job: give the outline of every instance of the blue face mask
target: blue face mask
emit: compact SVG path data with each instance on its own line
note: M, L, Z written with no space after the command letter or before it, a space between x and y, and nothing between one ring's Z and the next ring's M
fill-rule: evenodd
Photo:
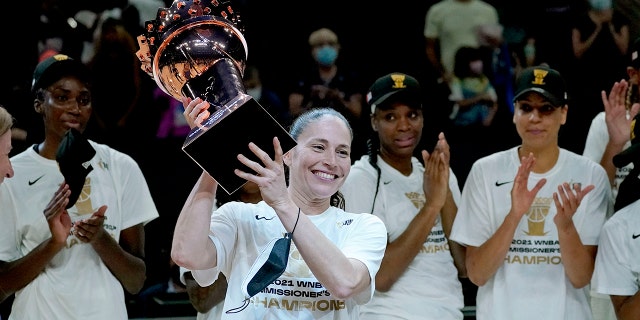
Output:
M590 0L589 2L592 8L596 10L606 10L611 9L612 5L612 1L610 0Z
M328 66L332 65L335 61L338 55L337 49L331 46L326 45L316 51L316 59L318 63L324 66Z

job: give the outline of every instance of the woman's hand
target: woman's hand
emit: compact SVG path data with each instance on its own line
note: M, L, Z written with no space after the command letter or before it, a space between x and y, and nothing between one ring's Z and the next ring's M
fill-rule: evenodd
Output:
M528 181L530 173L533 169L536 160L532 153L527 156L521 158L521 163L513 183L513 187L511 191L512 212L516 214L518 218L521 218L530 208L539 190L543 187L547 180L543 178L530 190L528 188Z
M184 108L183 114L190 128L192 129L197 126L201 128L201 124L204 120L209 118L210 114L209 110L210 104L206 101L200 98L193 99L185 97L182 100Z
M283 152L278 138L274 137L273 142L275 153L273 161L268 154L253 143L249 143L249 148L260 160L262 164L256 162L248 158L242 154L238 155L238 160L252 170L256 173L250 173L237 169L234 171L239 177L257 184L259 188L263 199L267 204L273 208L283 205L287 205L290 200L287 189L283 161Z
M105 214L107 207L106 205L102 205L96 212L94 212L90 218L74 222L73 233L76 237L83 242L89 243L100 237L103 232L106 232L103 226L105 219Z
M449 183L449 160L450 156L449 151L449 147L443 133L439 133L439 139L432 153L430 154L425 150L422 151L422 155L425 166L425 171L423 177L423 188L425 195L427 205L435 207L438 211L444 206L449 190L448 181Z
M60 244L65 243L68 236L69 236L72 225L70 217L67 212L66 207L69 201L69 197L71 193L68 184L63 182L53 196L45 208L43 212L49 226L50 231L52 235L52 240L56 243Z

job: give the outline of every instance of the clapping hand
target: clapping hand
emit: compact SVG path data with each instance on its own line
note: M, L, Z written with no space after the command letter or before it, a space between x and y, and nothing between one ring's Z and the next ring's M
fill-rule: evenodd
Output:
M554 192L553 197L557 211L554 221L559 229L569 225L572 223L572 219L580 204L585 195L596 187L593 185L589 185L583 189L579 183L570 184L566 182L558 186L558 192Z
M601 93L602 101L604 106L606 123L610 141L616 145L623 146L630 138L631 122L640 109L640 103L634 103L628 111L626 107L626 96L629 85L626 80L622 80L619 82L615 82L608 96L604 90Z
M521 158L521 163L519 167L513 183L513 187L511 191L512 213L516 214L518 218L521 218L530 208L538 192L546 183L546 179L542 179L536 183L536 184L530 191L528 188L528 181L530 173L533 169L536 160L532 153L527 156Z
M69 197L71 193L68 184L62 183L52 197L43 212L48 224L54 242L60 244L66 243L66 240L70 233L72 225L70 217L66 209L66 206L69 201Z
M81 241L86 243L90 243L96 239L100 238L101 233L106 232L103 226L105 219L105 214L107 207L106 205L102 205L97 211L92 214L90 218L85 219L81 220L75 222L73 228L73 234Z
M427 205L435 207L439 210L444 206L447 197L449 176L449 158L450 160L449 146L445 138L443 133L440 133L438 141L432 153L430 154L425 150L422 151L422 155L425 165L425 169L423 181L423 188L425 195Z

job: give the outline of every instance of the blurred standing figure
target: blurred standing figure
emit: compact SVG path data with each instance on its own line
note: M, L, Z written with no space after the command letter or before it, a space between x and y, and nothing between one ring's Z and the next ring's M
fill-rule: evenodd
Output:
M13 126L14 119L4 107L0 106L0 183L1 185L5 178L9 178L13 177L14 173L9 156L12 149L11 139L12 135L11 130Z
M247 65L244 71L243 78L243 83L246 90L246 93L253 97L265 110L285 128L287 128L291 123L291 116L286 105L277 93L264 84L263 84L259 69L254 65Z
M368 102L371 106L371 124L373 128L369 153L354 163L351 172L341 190L345 198L346 210L353 212L369 212L381 218L387 227L387 246L380 270L376 276L376 291L372 300L361 308L360 317L364 319L463 319L464 300L459 276L465 277L463 247L448 240L460 196L458 181L449 166L449 147L442 132L432 153L422 151L422 162L413 155L420 142L424 124L421 90L418 81L409 75L398 73L392 73L376 79L369 91Z
M138 147L142 144L149 144L154 138L161 113L156 106L151 103L153 96L153 90L157 87L152 79L141 70L139 60L135 54L137 47L134 37L126 30L121 20L108 17L101 25L99 35L94 43L94 55L87 64L91 70L93 87L92 92L94 98L91 122L86 134L89 138L131 155L141 166L145 173L148 166L145 160L151 161L150 166L154 159L143 158L149 153Z
M295 119L303 111L312 108L327 107L335 109L346 117L354 131L354 139L351 152L352 158L358 157L365 152L365 125L368 126L368 119L363 109L365 88L361 88L362 82L359 74L347 65L339 63L341 47L337 34L329 28L321 28L312 32L309 36L308 41L313 62L310 68L301 68L301 73L296 79L288 94L288 106L291 117Z
M426 39L426 54L429 61L442 81L449 83L453 76L454 68L454 58L457 51L460 47L467 46L475 48L479 47L477 32L478 28L485 25L495 25L499 23L497 10L490 4L481 0L441 0L430 7L426 13L424 35Z
M516 82L514 123L522 141L521 145L482 158L474 163L462 191L462 198L452 230L451 240L466 246L466 259L467 273L472 282L478 285L476 315L477 320L539 320L593 319L589 303L589 284L591 280L600 232L606 216L611 209L611 191L606 173L602 167L589 159L558 147L558 132L566 121L568 110L566 84L558 71L543 66L524 68Z
M78 159L78 170L65 175L74 181L73 189L62 174L60 162L56 161L56 154L65 135L72 129L83 133L92 111L92 100L89 70L80 62L65 55L55 55L38 64L33 75L34 110L42 116L46 135L43 142L33 145L11 159L16 176L0 185L0 280L2 286L0 301L15 292L10 319L127 319L125 291L134 295L143 287L146 275L144 224L158 216L144 177L136 163L131 157L102 144L83 139L95 153L90 160L83 162ZM75 203L69 203L72 191L79 195ZM82 185L76 185L76 176L80 176Z
M498 111L498 98L497 93L491 81L484 71L484 66L480 49L465 46L460 48L456 53L456 60L453 78L449 85L451 92L449 99L453 104L452 111L449 117L452 122L452 129L449 138L449 143L454 150L458 150L457 155L451 162L451 167L462 177L460 187L464 184L469 171L473 163L478 159L495 151L486 142L492 138L490 128Z
M579 146L578 152L584 148L583 143L584 133L588 132L590 122L602 109L600 93L604 90L608 90L614 82L626 77L627 55L630 42L629 35L629 21L621 14L612 8L611 0L588 0L589 5L588 9L577 16L572 28L573 66L568 78L569 91L573 104L580 107L580 112L573 116L569 126L570 130L565 134L573 141L580 142L572 144Z

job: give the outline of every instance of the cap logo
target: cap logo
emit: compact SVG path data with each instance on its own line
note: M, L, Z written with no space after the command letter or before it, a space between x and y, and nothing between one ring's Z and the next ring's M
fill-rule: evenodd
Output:
M392 75L391 76L391 80L392 79L394 83L392 87L392 88L397 89L407 88L406 87L406 85L404 83L405 79L405 75L398 74L394 74Z
M57 54L52 57L57 61L60 61L67 60L70 58L67 55L63 54Z
M540 69L535 69L533 70L534 76L534 80L533 78L532 84L539 85L545 85L544 79L548 73L548 71Z

